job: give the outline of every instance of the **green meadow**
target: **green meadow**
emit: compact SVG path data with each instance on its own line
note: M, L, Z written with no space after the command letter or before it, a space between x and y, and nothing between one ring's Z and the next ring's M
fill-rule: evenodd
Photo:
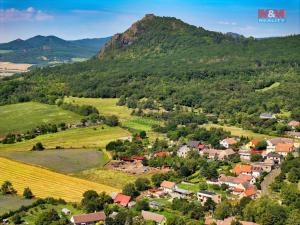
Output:
M159 121L151 118L140 117L131 115L132 110L125 106L118 106L117 103L119 99L117 98L87 98L69 97L65 97L64 100L66 102L81 105L91 105L97 108L100 113L107 116L111 115L115 115L120 119L122 126L135 131L140 131L142 130L147 131L148 135L151 139L160 138L164 135L158 133L152 132L152 125L161 123Z
M28 102L26 103L22 103L0 106L0 137L5 135L11 132L24 132L44 123L53 123L57 124L61 122L72 123L78 122L83 117L70 111L64 110L55 105L51 105L34 102Z
M120 138L129 137L131 133L119 127L111 127L102 125L100 126L81 128L75 128L64 131L37 136L36 138L29 140L12 144L0 144L0 151L28 151L32 149L32 146L38 142L42 143L46 149L54 149L59 147L67 149L80 148L78 149L87 148L104 148L109 142Z

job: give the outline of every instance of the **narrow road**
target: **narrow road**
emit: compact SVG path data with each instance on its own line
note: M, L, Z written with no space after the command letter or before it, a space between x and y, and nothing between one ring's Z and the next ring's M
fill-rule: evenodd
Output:
M269 193L269 185L274 181L275 177L276 177L281 173L281 169L279 168L275 168L277 169L272 170L264 179L261 184L261 194L264 195L268 195Z

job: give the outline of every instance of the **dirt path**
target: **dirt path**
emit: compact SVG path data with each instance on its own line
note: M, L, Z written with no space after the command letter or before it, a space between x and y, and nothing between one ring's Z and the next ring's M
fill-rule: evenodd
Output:
M273 170L266 176L261 184L261 194L264 195L268 195L269 193L269 186L274 180L276 176L277 176L281 173L281 169L279 168L277 168Z

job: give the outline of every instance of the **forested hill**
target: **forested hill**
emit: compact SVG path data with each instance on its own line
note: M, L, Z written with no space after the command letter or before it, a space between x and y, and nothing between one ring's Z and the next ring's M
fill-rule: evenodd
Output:
M145 97L156 100L167 106L175 104L197 107L201 107L204 111L238 119L264 111L290 111L294 108L300 107L300 75L299 71L300 57L300 35L272 38L259 39L236 36L209 31L203 28L189 25L173 17L160 17L150 14L135 23L124 33L114 35L97 56L86 62L59 66L52 68L37 69L29 73L22 75L22 79L9 80L0 83L0 98L2 104L20 101L27 101L32 99L45 102L52 102L60 96L67 95L91 97L119 97L123 95L127 97L127 101L137 100Z
M46 64L50 62L57 61L69 61L73 58L89 58L97 54L99 50L110 38L103 38L83 39L79 40L71 41L64 40L55 36L43 36L39 35L25 40L19 39L6 43L0 44L0 61L6 61L18 63Z

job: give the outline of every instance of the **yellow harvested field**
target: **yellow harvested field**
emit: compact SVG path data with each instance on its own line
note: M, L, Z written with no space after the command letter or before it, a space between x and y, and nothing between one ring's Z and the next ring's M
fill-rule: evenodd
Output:
M0 62L0 77L9 76L10 76L16 73L25 72L29 70L27 69L33 65L31 64L22 64L18 63L4 62Z
M26 70L31 66L34 64L23 64L19 63L5 62L0 62L0 69L15 70L22 71Z
M80 201L84 192L88 190L94 190L98 192L102 192L104 191L109 194L113 192L121 191L116 188L101 184L92 182L85 180L61 174L39 167L32 166L25 164L20 163L3 158L0 158L0 183L3 183L5 181L10 181L18 192L18 194L22 194L25 187L29 187L32 191L35 196L44 198L45 197L63 198L67 201L76 202Z

